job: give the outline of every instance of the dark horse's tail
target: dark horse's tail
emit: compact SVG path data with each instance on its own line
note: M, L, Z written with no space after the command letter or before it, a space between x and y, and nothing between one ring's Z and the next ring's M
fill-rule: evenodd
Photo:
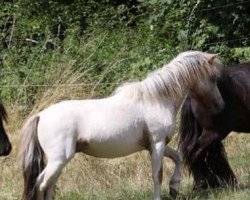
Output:
M236 178L229 164L224 147L221 141L216 142L207 147L203 153L194 161L194 155L195 151L196 143L198 139L202 133L202 129L198 123L192 111L191 106L191 98L187 97L183 105L181 112L181 118L179 136L179 148L183 156L184 163L188 168L189 172L193 175L195 184L195 188L200 188L215 187L227 185L233 185L237 183Z
M39 116L35 116L31 118L30 118L26 124L24 126L22 131L20 147L19 151L19 155L21 160L22 167L24 180L24 190L22 199L25 200L35 200L37 195L37 190L36 185L38 177L41 173L45 166L44 159L44 153L42 149L38 140L37 129L37 128L39 121Z
M5 156L9 154L11 152L12 146L10 142L7 134L6 133L3 122L7 122L7 113L1 101L0 102L0 156Z

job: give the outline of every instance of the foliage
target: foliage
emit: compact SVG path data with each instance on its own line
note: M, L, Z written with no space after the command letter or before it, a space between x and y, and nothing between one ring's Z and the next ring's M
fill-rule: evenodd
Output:
M96 86L88 88L94 91L96 96L103 96L112 91L118 83L131 79L143 78L148 71L160 66L181 51L193 49L220 53L225 63L237 62L249 59L248 49L249 45L249 34L250 18L248 10L250 5L247 1L211 0L183 0L179 1L167 0L130 0L114 1L106 0L96 1L92 0L84 1L76 0L70 1L54 0L40 0L36 1L26 0L6 1L1 1L0 20L0 49L1 53L0 62L0 73L1 97L10 102L15 101L22 103L29 101L31 106L34 101L34 94L38 93L39 87L29 87L29 85L41 85L48 84L46 77L51 71L62 70L62 64L67 63L77 70L86 74L83 78ZM26 87L18 87L22 85Z

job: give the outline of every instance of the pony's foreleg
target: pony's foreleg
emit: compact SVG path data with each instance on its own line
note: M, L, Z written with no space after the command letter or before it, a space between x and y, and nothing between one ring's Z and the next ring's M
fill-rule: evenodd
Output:
M153 196L153 200L161 200L161 189L163 170L163 161L165 146L164 142L159 142L151 144L151 158L152 172L152 176L154 187Z
M182 159L180 153L179 153L173 149L166 145L164 154L167 158L168 157L174 161L175 165L175 169L173 174L170 180L169 188L171 197L174 198L176 198L177 194L178 194L179 188L181 177L182 163Z

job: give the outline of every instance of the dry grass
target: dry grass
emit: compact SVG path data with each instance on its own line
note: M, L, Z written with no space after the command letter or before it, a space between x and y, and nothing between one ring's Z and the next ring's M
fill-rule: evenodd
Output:
M127 157L114 159L99 159L81 154L77 154L73 160L66 166L57 184L56 199L70 199L74 200L87 199L108 199L112 200L117 199L136 199L140 200L145 199L150 199L151 191L151 169L148 152L141 152ZM18 128L15 132L8 131L14 148L10 156L1 159L0 192L0 199L12 200L20 198L22 191L22 177L19 165L16 158L17 154L17 148L19 141ZM225 140L227 150L229 158L241 185L249 186L250 182L249 152L250 148L249 144L250 140L248 135L238 135L234 134ZM205 192L194 193L191 189L192 180L185 171L181 185L181 194L177 199L246 199L250 192L250 188L238 189L226 189L221 191L213 190ZM163 192L166 197L168 191L168 182L174 166L171 160L166 158L164 162L164 177ZM8 126L9 131L12 127Z

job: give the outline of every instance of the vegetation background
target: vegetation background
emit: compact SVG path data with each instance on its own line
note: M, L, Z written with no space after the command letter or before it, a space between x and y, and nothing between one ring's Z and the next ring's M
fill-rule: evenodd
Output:
M0 160L0 199L20 199L22 188L22 180L20 168L16 158L19 141L19 130L27 116L38 111L51 104L64 99L100 98L108 95L121 83L129 80L142 79L150 71L161 66L182 51L191 49L219 53L225 65L246 61L250 61L250 0L244 0L147 0L84 0L0 0L0 95L9 113L10 122L7 127L14 148L11 155ZM151 193L151 171L147 153L143 152L124 158L109 160L92 158L84 155L77 155L64 171L58 183L56 199L150 199ZM245 135L241 134L237 136L233 134L225 140L226 147L231 164L236 172L242 186L238 188L227 188L222 190L192 191L192 180L185 171L183 178L180 199L249 199L250 193L249 187L250 183L250 139ZM165 159L165 182L168 181L173 168L173 162ZM164 193L167 200L168 186L164 183ZM176 139L171 144L176 147Z

